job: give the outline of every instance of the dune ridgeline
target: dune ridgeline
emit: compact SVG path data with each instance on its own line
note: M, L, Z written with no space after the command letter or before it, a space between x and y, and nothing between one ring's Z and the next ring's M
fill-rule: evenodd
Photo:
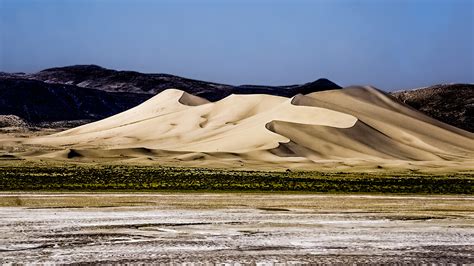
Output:
M390 96L372 87L349 87L343 89L317 92L304 95L299 94L291 98L261 94L239 95L234 94L216 102L212 102L176 89L168 89L136 107L105 119L48 136L25 139L22 144L32 147L42 147L25 153L21 156L66 160L95 161L118 161L153 163L193 166L279 169L286 168L316 169L321 168L341 169L376 168L431 168L436 169L455 168L472 169L474 154L474 134L437 121L397 101Z

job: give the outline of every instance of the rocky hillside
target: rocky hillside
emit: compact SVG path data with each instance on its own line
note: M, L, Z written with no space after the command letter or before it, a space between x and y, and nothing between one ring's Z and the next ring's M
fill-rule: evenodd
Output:
M17 127L29 127L28 123L18 116L14 115L0 115L0 128Z
M391 93L398 100L432 117L444 122L474 133L474 85L470 84L450 84L448 85L437 85L425 88Z

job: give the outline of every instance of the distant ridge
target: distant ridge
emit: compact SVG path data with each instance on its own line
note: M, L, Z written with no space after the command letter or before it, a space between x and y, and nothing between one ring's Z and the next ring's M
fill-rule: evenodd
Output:
M189 79L167 74L148 74L132 71L119 71L105 68L95 65L75 65L73 66L59 67L46 69L34 74L29 75L28 78L43 81L49 83L54 83L74 85L82 87L114 92L129 92L149 94L154 95L162 91L171 88L178 87L193 94L204 93L210 90L220 94L231 91L232 86Z
M43 81L49 83L54 83L74 85L82 87L114 92L127 92L153 94L154 95L170 88L175 88L207 99L211 101L216 101L224 98L232 94L267 94L287 97L291 97L297 94L303 94L325 90L340 89L341 87L334 83L326 79L321 79L308 83L300 85L278 86L267 86L245 85L238 86L195 80L167 74L149 74L132 71L120 71L108 69L95 65L75 65L73 66L61 67L46 69L34 74L28 75L27 78Z

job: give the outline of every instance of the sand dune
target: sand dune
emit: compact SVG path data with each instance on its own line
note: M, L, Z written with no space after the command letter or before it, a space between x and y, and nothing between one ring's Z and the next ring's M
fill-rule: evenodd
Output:
M83 160L89 158L139 160L175 160L194 165L219 164L234 165L299 166L315 165L335 161L349 164L354 161L373 162L465 162L474 159L474 134L445 124L424 115L396 101L386 94L371 87L351 87L340 90L326 91L288 98L268 95L231 95L217 102L211 102L175 89L166 90L140 105L127 111L100 121L48 136L29 139L23 143L30 145L39 145L62 148L40 156L51 158Z

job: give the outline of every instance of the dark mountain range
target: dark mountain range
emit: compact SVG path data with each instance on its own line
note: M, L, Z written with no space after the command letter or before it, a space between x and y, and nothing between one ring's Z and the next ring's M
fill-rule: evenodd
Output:
M134 93L116 92L109 92L61 84L48 84L41 81L32 80L17 78L0 78L0 115L13 115L18 116L30 124L35 125L39 125L49 122L83 120L83 123L93 121L107 117L128 109L139 104L148 99L151 95Z
M396 92L390 94L400 101L432 117L444 122L468 131L474 132L474 84L445 84L443 85L437 85L425 88L419 89Z
M155 95L164 90L171 88L176 88L207 99L213 101L219 100L226 97L231 94L247 94L262 93L290 97L300 93L306 94L312 92L333 89L338 89L341 87L326 79L320 79L314 82L301 85L279 86L259 86L249 85L235 86L195 80L180 77L167 74L148 74L131 71L118 71L104 68L94 65L77 65L65 67L47 69L34 74L24 75L25 78L43 81L49 83L76 85L76 86L113 92L127 92L151 94Z
M131 71L119 71L107 69L93 65L78 65L74 66L47 69L33 74L0 72L0 115L14 115L33 125L58 127L66 124L57 121L67 121L66 126L80 124L101 119L128 109L141 103L159 92L171 88L176 88L212 101L220 100L231 94L252 94L256 93L276 95L290 97L300 93L305 94L318 91L342 88L327 79L321 79L301 85L277 86L268 86L246 85L235 86L189 79L166 74L147 74ZM440 85L427 88L390 93L394 97L408 105L441 121L469 131L474 133L474 85L464 84ZM13 121L18 125L17 118L8 117L4 122Z
M42 81L49 83L74 85L80 87L95 89L113 92L130 92L148 94L154 95L169 88L177 88L186 89L189 93L196 94L205 94L214 92L217 95L224 95L232 92L232 86L189 79L166 74L147 74L131 71L118 71L104 68L94 65L76 65L64 67L46 69L34 74L27 75L27 78Z

